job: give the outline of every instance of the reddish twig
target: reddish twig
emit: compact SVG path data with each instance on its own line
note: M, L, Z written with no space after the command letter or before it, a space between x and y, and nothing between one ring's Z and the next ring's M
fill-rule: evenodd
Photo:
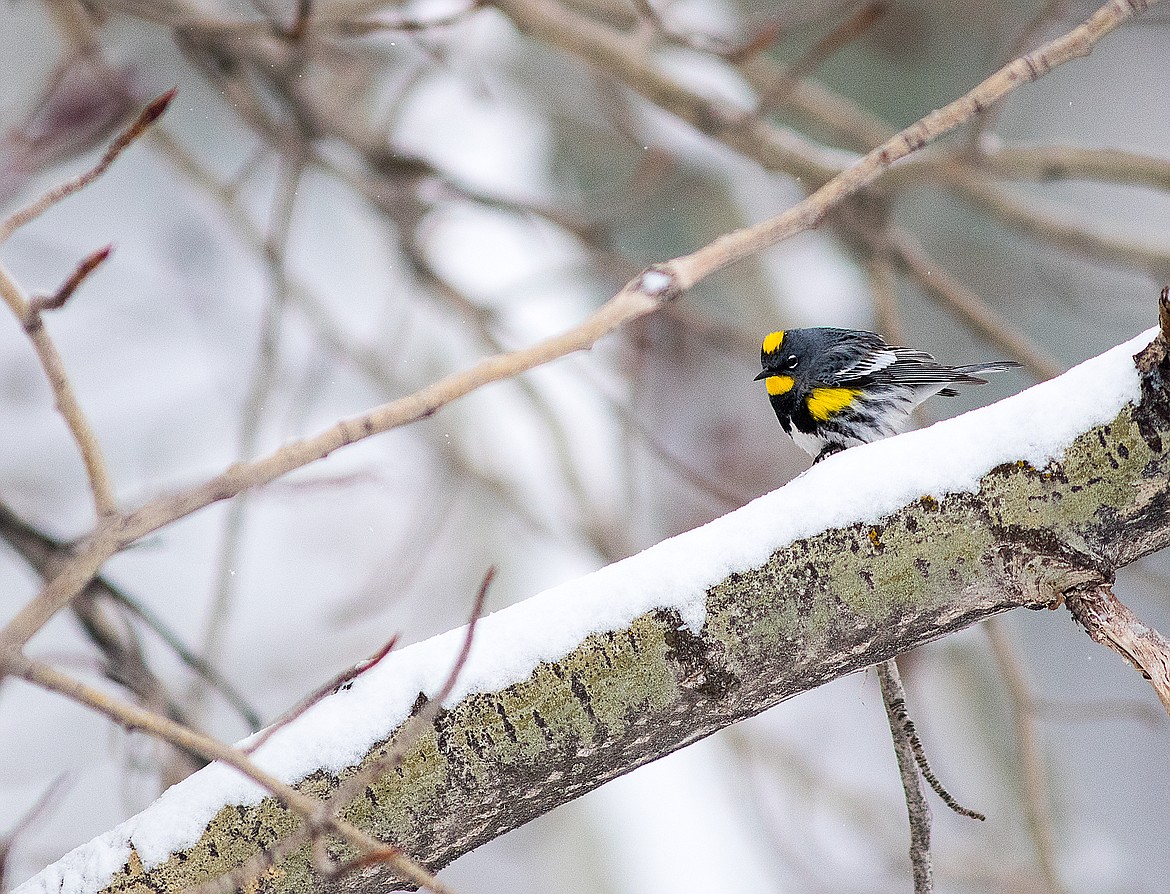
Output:
M293 25L285 32L285 36L290 40L295 41L301 40L306 34L313 10L313 5L312 0L298 0L296 14Z
M0 224L0 243L5 242L14 232L37 218L54 205L82 189L102 175L124 150L137 139L164 113L178 91L173 87L149 103L132 123L113 140L96 165L79 175L55 187L30 204L13 213Z
M35 296L29 302L28 311L30 315L36 315L44 311L61 309L86 278L109 257L112 251L112 245L108 245L87 255L77 266L73 272L57 290L50 295Z
M310 708L325 697L338 691L355 678L380 662L398 644L400 634L394 634L379 650L369 657L342 671L332 679L315 690L282 715L268 727L258 733L254 740L240 749L247 754L253 754L277 732L302 715Z

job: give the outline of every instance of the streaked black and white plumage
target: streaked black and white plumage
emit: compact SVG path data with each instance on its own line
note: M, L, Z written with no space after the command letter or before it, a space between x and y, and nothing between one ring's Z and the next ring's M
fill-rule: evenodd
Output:
M952 367L940 363L927 353L887 344L877 333L834 328L807 328L773 332L764 339L761 356L763 371L755 378L765 380L770 400L782 428L816 461L848 447L900 433L914 407L936 394L952 397L959 393L954 386L987 383L979 375L1020 366L1010 361Z

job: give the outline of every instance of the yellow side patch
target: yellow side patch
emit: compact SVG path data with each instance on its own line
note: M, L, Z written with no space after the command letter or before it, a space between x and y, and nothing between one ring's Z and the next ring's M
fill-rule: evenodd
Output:
M770 354L779 350L784 340L785 332L781 330L770 333L764 339L762 345L763 352Z
M813 389L807 401L807 406L812 416L819 421L825 421L849 406L860 391L855 389L836 387L822 387Z
M784 375L773 375L766 378L765 382L767 391L769 395L776 396L783 395L792 389L794 385L794 378Z

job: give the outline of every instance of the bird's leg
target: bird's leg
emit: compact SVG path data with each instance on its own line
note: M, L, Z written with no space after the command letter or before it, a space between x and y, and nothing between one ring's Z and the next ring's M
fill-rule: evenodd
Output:
M813 465L830 456L846 449L843 445L830 443L825 445L813 460Z

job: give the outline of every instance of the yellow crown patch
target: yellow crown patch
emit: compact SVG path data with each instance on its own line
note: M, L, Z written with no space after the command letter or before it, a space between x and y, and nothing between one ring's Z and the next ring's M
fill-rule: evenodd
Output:
M785 333L782 329L769 334L763 339L762 348L763 352L770 354L779 350L783 342Z

